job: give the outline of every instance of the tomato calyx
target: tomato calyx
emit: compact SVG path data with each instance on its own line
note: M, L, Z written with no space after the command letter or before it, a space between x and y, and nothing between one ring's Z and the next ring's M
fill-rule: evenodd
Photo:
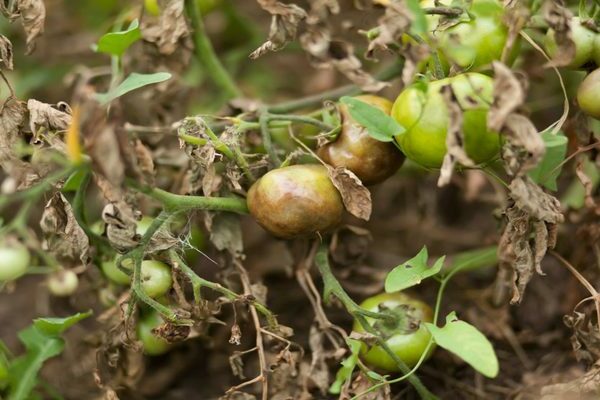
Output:
M390 308L386 307L384 304L380 304L377 311L387 317L374 323L373 326L382 336L386 340L395 335L407 335L415 332L419 329L421 320L418 310L414 307L407 304L403 304Z

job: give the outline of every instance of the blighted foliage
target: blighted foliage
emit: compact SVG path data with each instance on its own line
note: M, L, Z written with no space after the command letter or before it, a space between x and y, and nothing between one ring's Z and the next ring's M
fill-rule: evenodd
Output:
M0 1L1 14L22 24L24 41L12 32L0 36L0 73L4 83L0 110L1 234L28 247L44 271L76 271L81 282L69 306L91 304L99 316L84 341L93 361L77 372L94 377L89 393L107 399L162 396L186 374L200 376L194 395L226 399L389 399L406 396L462 398L469 392L483 398L526 391L530 384L545 399L598 394L598 299L596 289L598 253L598 126L574 107L572 114L561 74L577 55L573 19L578 11L585 27L595 33L598 6L583 2L579 11L566 2L492 2L503 10L497 21L507 30L498 57L488 64L463 66L440 44L444 34L476 22L470 8L489 0L420 2L412 0L282 2L273 0L214 2L216 11L196 0L162 0L126 4L113 27L96 29L95 55L105 66L85 62L69 75L58 102L34 93L19 99L9 71L20 71L20 53L49 48L44 32L47 11L60 17L62 10L45 7L41 0ZM444 148L441 169L424 172L412 163L383 185L366 187L351 169L327 165L315 155L317 148L333 141L345 127L337 107L359 92L380 92L393 97L408 86L425 93L432 82L469 71L493 75L493 102L459 94L447 83L440 90L448 122L439 143L427 142ZM300 163L323 163L348 212L336 230L277 242L254 224L245 201L249 190L269 170ZM441 347L456 356L421 357L413 372L397 355L398 374L386 375L364 361L364 347L387 350L388 327L407 317L406 305L369 313L352 299L413 288L436 307L433 322L410 321L412 334L421 327L434 336L424 345ZM465 130L470 103L481 106L489 132L500 133L501 154L479 165L467 153ZM399 137L413 127L401 125L395 116L375 112L361 104L349 113L372 138L401 147ZM551 311L555 320L565 314L564 327L536 337L535 311L520 321L516 306L539 300L548 292L565 298L565 306ZM166 353L149 363L149 345L135 328L152 314L160 318L150 337L168 343ZM546 116L538 111L543 68L557 76L563 88L548 83L560 98ZM144 266L150 259L167 265L169 286L166 296L153 299L146 287L156 278ZM542 351L564 361L559 366L576 372L557 383L538 354ZM536 41L551 28L559 51L550 60ZM547 254L560 244L554 256L576 279L556 278ZM13 400L44 389L33 376L27 394L15 398L15 382L4 384L0 374L0 386ZM0 349L0 369L5 361L13 377L22 362ZM458 271L481 270L457 279L459 287L442 300L446 286ZM464 364L495 380L470 388L472 374ZM279 97L262 90L260 80L290 89ZM569 345L584 369L563 360ZM581 292L568 285L578 281L590 294L579 304ZM0 284L0 290L21 290L20 281ZM499 264L495 284L483 267ZM350 332L350 316L365 329L364 333ZM565 200L569 183L577 186L575 200ZM215 367L215 374L193 370L199 364ZM297 87L313 80L318 92ZM453 33L450 43L472 40ZM596 68L598 60L588 59L583 68ZM409 260L392 269L401 253ZM439 258L433 263L424 244ZM274 65L290 56L291 64ZM276 76L284 69L285 83Z

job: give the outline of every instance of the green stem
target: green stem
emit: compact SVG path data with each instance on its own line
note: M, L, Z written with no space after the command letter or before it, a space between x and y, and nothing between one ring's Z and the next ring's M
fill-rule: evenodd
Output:
M358 86L351 84L353 85L348 85L303 98L290 101L267 107L266 111L279 114L292 112L298 110L321 106L322 103L327 100L336 100L345 95L355 95L361 93L362 91ZM403 61L396 62L376 76L377 79L384 81L389 80L401 74L403 67Z
M369 312L359 307L347 294L333 274L329 265L327 244L321 244L315 258L315 262L317 265L324 281L324 298L326 299L332 294L336 296L342 303L349 313L354 316L361 325L365 331L373 335L376 339L379 346L394 360L401 372L407 375L411 372L408 366L394 353L381 336L369 322L366 317L385 319L391 316L378 313ZM412 374L407 377L422 399L427 399L432 400L438 398L427 389L416 375Z
M275 317L267 307L255 300L250 300L234 292L218 283L206 280L197 275L183 260L176 251L170 249L169 254L171 259L182 271L190 280L192 284L195 301L198 303L200 299L200 291L201 287L206 287L219 293L220 293L232 302L248 302L259 312L266 318L270 327L277 327L278 324Z
M283 114L267 114L268 121L288 121L297 122L305 124L309 124L317 127L323 131L328 132L333 130L335 128L325 123L314 118L299 115Z
M165 210L171 212L178 212L196 209L216 211L223 211L234 212L240 214L248 214L248 209L245 199L237 197L209 197L199 196L179 195L168 192L161 189L144 186L132 180L129 179L125 182L131 187L161 202Z
M250 180L255 181L255 177L250 170L249 165L237 147L230 148L222 141L219 138L209 126L208 124L204 123L205 129L206 127L206 132L212 142L215 146L220 151L230 159L236 162L236 163L244 172L244 173Z
M186 11L191 21L191 25L193 29L193 38L195 45L196 54L199 60L205 67L208 74L221 89L224 90L228 100L229 99L243 96L236 85L220 61L208 37L204 27L204 23L198 7L198 2L195 0L185 0L185 5Z
M278 155L273 145L268 123L269 125L269 121L268 112L264 111L259 118L259 122L263 144L272 163L275 167L279 167L281 164L281 160Z

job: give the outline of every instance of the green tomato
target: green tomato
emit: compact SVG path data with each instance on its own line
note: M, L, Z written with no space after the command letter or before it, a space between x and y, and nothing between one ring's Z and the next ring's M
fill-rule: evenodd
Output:
M153 298L157 298L166 294L172 286L172 280L171 269L167 264L154 260L143 260L141 266L141 279L144 292L149 296Z
M592 31L583 26L579 18L575 16L571 21L571 32L573 41L575 44L575 55L572 61L565 67L576 69L581 67L593 59L597 62L599 61L600 55L597 50L597 35ZM545 40L545 48L549 56L552 58L558 53L559 49L555 39L555 33L551 28L547 32Z
M0 244L0 282L14 280L24 275L30 263L30 254L28 249L20 243L15 241L12 241Z
M153 334L152 330L161 325L163 321L158 313L154 312L144 316L138 321L136 329L138 338L143 344L144 353L148 355L155 356L163 354L170 350L172 345L164 339Z
M154 220L154 218L152 217L147 216L143 216L140 221L137 222L136 227L136 233L141 236L143 236L149 228Z
M362 308L374 312L388 312L398 317L398 323L393 326L388 326L371 318L367 318L368 323L378 329L386 339L386 343L395 354L410 368L416 365L428 345L431 335L423 323L433 321L433 312L428 305L401 292L395 293L384 293L368 298L361 304ZM388 372L399 372L398 366L390 356L380 346L376 345L370 348L364 343L360 353L365 362L372 366ZM353 330L361 333L365 332L360 323L355 320ZM429 358L434 351L433 345L425 358Z
M464 21L435 34L439 39L439 49L448 61L456 64L465 69L477 68L490 63L501 58L508 36L508 28L503 22L504 9L500 1L494 0L474 0L468 11L474 18L469 21Z
M407 158L427 168L440 168L447 150L446 145L446 137L450 119L447 107L441 91L444 86L451 85L463 112L463 121L462 130L465 140L465 148L468 155L474 162L478 164L490 161L498 155L501 145L501 140L498 134L487 130L487 112L493 99L493 79L487 76L477 73L467 73L431 82L425 86L421 83L410 86L400 93L393 106L391 115L407 130L402 134L395 137Z
M76 273L71 270L61 270L56 273L50 275L47 282L48 288L51 294L58 297L67 297L73 294L77 290L78 284L78 278Z
M248 193L247 202L250 213L261 226L274 235L283 238L290 238L314 235L321 232L326 232L339 224L343 215L344 207L341 196L329 177L327 169L321 165L309 164L311 165L296 165L272 170L266 174L253 184Z
M595 118L600 119L600 100L599 96L600 92L600 67L589 74L581 83L577 92L577 100L580 108L587 114Z
M101 263L101 267L102 271L107 278L113 282L120 285L128 285L130 282L130 276L117 267L116 259L112 259L114 260L105 261Z

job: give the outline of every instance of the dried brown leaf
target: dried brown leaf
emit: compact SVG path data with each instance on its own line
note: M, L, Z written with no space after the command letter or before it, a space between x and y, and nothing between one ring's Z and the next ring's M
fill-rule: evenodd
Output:
M312 325L309 332L309 343L311 359L309 372L306 374L305 379L311 381L320 391L324 396L330 384L330 376L326 361L324 343L323 345L324 336L324 332L316 326ZM309 383L305 382L305 386Z
M134 149L135 157L137 161L136 166L142 178L144 179L145 183L153 186L155 177L154 163L151 151L138 139L134 143Z
M525 90L520 81L509 67L495 60L492 65L494 72L494 100L488 112L487 121L487 126L489 130L498 132L503 127L508 116L515 111L522 105L525 100Z
M542 388L540 400L563 400L568 399L589 400L593 400L600 397L600 362L596 362L590 369L581 376L569 382L548 385Z
M328 173L334 185L339 191L347 211L358 218L368 221L371 215L372 207L371 193L362 183L358 177L352 172L345 168L341 167L335 168L327 165Z
M514 176L523 176L540 162L545 153L545 145L541 136L529 118L519 114L512 113L506 119L502 132L508 139L504 145L502 151L503 158L505 162L505 167L508 173Z
M384 16L379 19L377 28L379 32L376 38L370 41L367 52L367 58L373 58L375 50L388 50L389 44L396 45L402 42L402 36L409 31L413 19L412 15L408 9L405 2L392 2L387 5Z
M242 233L239 218L233 215L224 213L213 215L212 222L212 226L208 229L210 232L210 239L217 249L221 251L228 250L236 259L241 257L243 253L243 246Z
M557 45L557 51L553 58L547 65L551 67L560 67L569 65L573 60L576 54L576 47L572 35L572 31L571 27L573 16L572 12L557 1L545 1L542 8L542 13L545 20L554 33L554 38Z
M288 42L295 40L298 28L298 24L307 17L306 11L300 7L294 4L285 4L275 0L257 0L261 7L272 15L270 30L268 40L253 52L249 55L251 59L255 59L270 51L277 51L283 49Z
M14 2L9 2L8 4L4 1L0 2L0 12L6 16L11 22L20 17L26 36L27 54L29 54L35 49L35 39L43 33L46 11L43 0L17 0ZM12 8L8 7L12 4Z
M0 67L9 70L13 70L13 53L12 44L8 38L4 35L0 35Z
M40 102L34 99L30 99L27 103L27 107L29 111L30 127L32 133L37 134L40 128L59 131L64 131L70 126L72 118L71 116L70 109L66 103L59 103L55 105Z
M92 158L97 169L113 186L120 186L124 179L125 175L125 166L124 161L119 150L120 146L119 140L113 126L106 126L97 132L94 138L93 145L89 148L88 153Z
M595 324L592 315L582 312L574 311L569 315L565 315L563 319L565 325L573 331L571 338L571 342L574 353L578 362L583 362L587 364L591 364L600 358L600 334L597 327L597 321Z
M71 263L79 261L85 265L88 263L89 244L89 240L82 228L78 225L71 206L65 197L58 191L49 201L46 205L40 222L40 226L45 237L43 245L44 249L48 251L57 259L61 261L67 261Z
M169 55L174 53L177 49L181 40L189 35L189 29L185 18L184 9L184 0L169 0L162 9L158 19L149 19L145 21L141 28L142 36L146 41L153 43L158 47L160 53L164 55Z
M133 208L121 200L106 205L102 212L102 219L106 224L106 230L108 239L112 246L119 251L125 251L136 247L139 241L136 232L137 221L139 218L139 212L134 211Z

